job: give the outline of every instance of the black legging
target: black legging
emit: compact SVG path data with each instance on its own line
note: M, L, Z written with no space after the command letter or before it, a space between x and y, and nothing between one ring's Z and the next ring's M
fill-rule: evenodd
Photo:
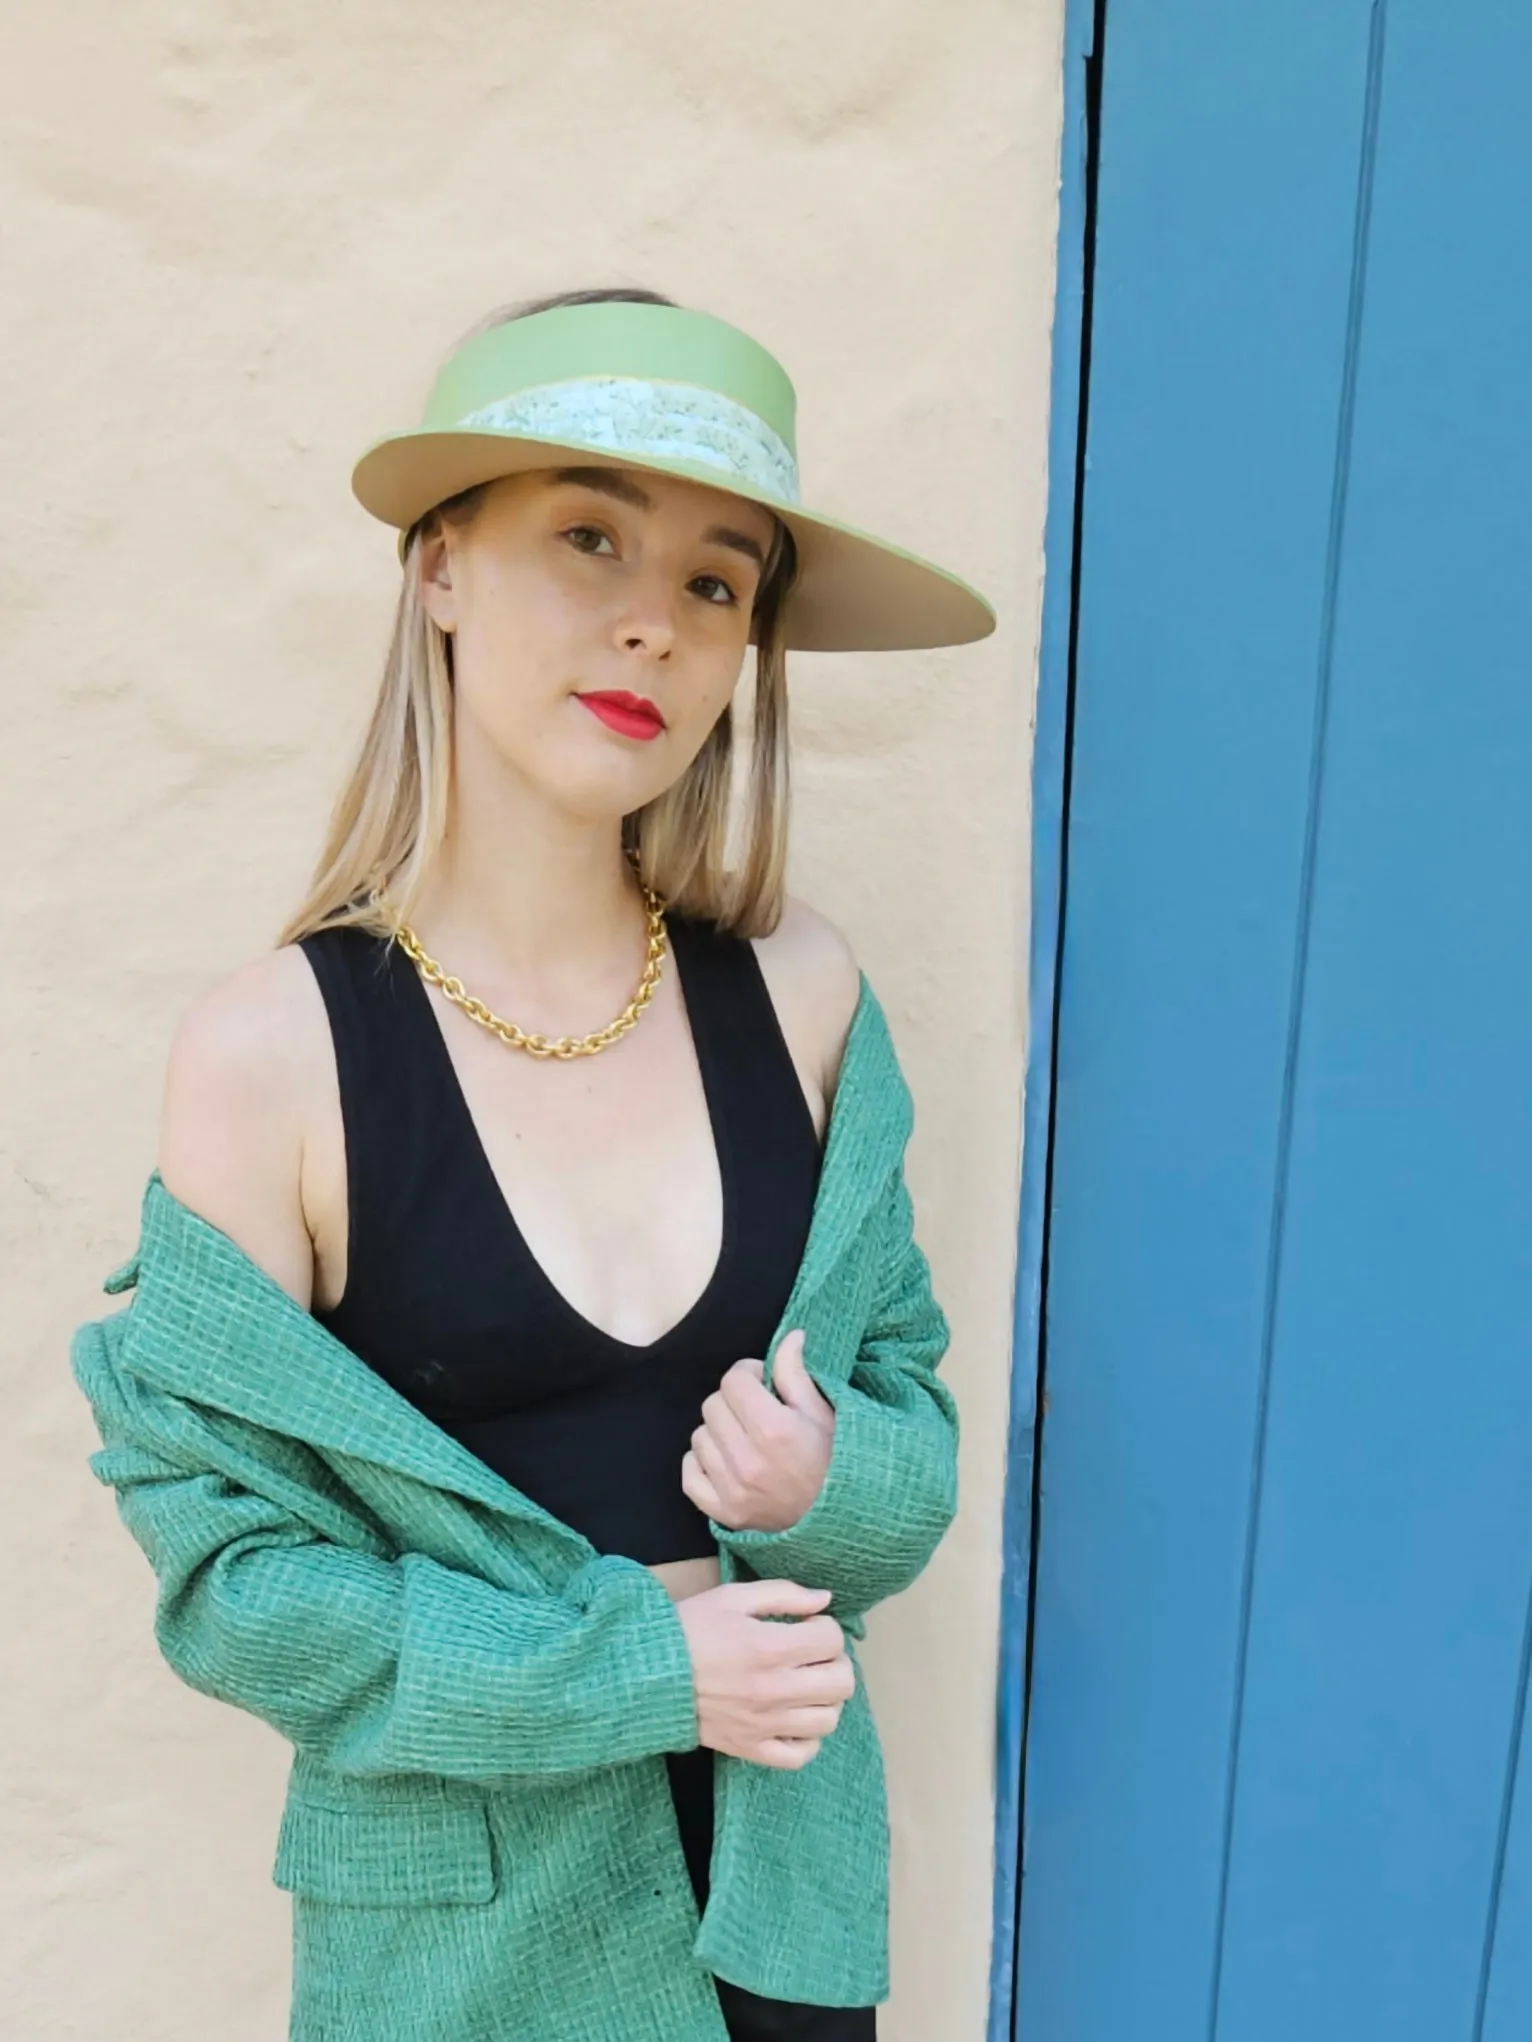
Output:
M716 1976L715 1984L731 2042L876 2042L876 2007L837 2008L765 1998ZM705 1909L713 1835L713 1750L699 1745L686 1752L665 1754L683 1849L699 1909Z

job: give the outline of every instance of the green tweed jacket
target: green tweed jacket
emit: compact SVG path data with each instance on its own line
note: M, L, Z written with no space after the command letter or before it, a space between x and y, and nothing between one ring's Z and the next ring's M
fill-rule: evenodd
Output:
M711 1973L766 1996L841 2007L887 1998L889 1833L882 1755L856 1652L867 1611L920 1574L956 1511L957 1408L937 1369L950 1335L913 1228L903 1164L913 1110L881 1007L865 977L837 1083L806 1252L765 1362L790 1327L805 1327L805 1364L836 1412L832 1457L821 1493L795 1524L777 1533L713 1526L724 1580L776 1576L831 1588L859 1680L816 1758L795 1772L718 1755L709 1904L698 1918L661 1755L699 1744L690 1657L673 1600L648 1567L596 1548L499 1476L398 1394L217 1229L148 1177L137 1252L103 1284L130 1301L73 1333L69 1360L104 1442L89 1463L156 1572L158 1647L184 1682L264 1718L295 1746L272 1877L293 1896L293 2042L728 2042Z

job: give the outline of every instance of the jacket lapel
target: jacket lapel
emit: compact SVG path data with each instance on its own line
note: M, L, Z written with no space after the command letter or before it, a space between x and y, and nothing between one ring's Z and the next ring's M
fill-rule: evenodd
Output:
M583 1537L504 1480L407 1400L308 1312L226 1234L175 1198L155 1169L145 1185L138 1252L105 1283L113 1292L138 1284L122 1346L123 1367L148 1383L324 1448L377 1463L573 1541L584 1558L596 1551ZM799 1322L811 1296L830 1279L904 1148L913 1118L909 1093L895 1058L883 1011L864 974L834 1096L808 1238L790 1298L768 1349L767 1365L785 1331Z
M803 1258L788 1302L770 1346L773 1353L784 1332L797 1323L811 1296L831 1279L904 1152L913 1124L913 1103L895 1053L883 1010L863 973L859 1000L843 1054L827 1130L820 1180Z

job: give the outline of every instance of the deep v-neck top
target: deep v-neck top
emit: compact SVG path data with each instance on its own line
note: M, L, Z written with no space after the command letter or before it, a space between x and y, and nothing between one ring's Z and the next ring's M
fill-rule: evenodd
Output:
M751 942L671 910L665 918L711 1124L722 1189L722 1240L712 1275L688 1311L653 1343L630 1344L594 1324L561 1293L537 1261L496 1180L426 988L405 951L357 927L326 928L299 939L323 993L335 1051L346 1151L349 1249L343 1298L313 1315L427 1416L596 1547L650 1564L714 1553L706 1516L680 1488L680 1466L705 1399L737 1358L763 1354L790 1293L807 1238L821 1161L820 1142Z

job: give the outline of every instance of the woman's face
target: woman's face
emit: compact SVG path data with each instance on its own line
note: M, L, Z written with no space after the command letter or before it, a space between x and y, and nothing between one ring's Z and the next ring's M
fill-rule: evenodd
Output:
M453 634L457 745L482 745L573 812L596 818L625 814L658 796L685 772L731 697L747 650L752 607L776 524L766 508L703 485L635 468L582 467L538 470L493 482L467 525L443 527L421 547L422 598L438 625ZM606 695L633 698L652 707L652 719L636 721Z

